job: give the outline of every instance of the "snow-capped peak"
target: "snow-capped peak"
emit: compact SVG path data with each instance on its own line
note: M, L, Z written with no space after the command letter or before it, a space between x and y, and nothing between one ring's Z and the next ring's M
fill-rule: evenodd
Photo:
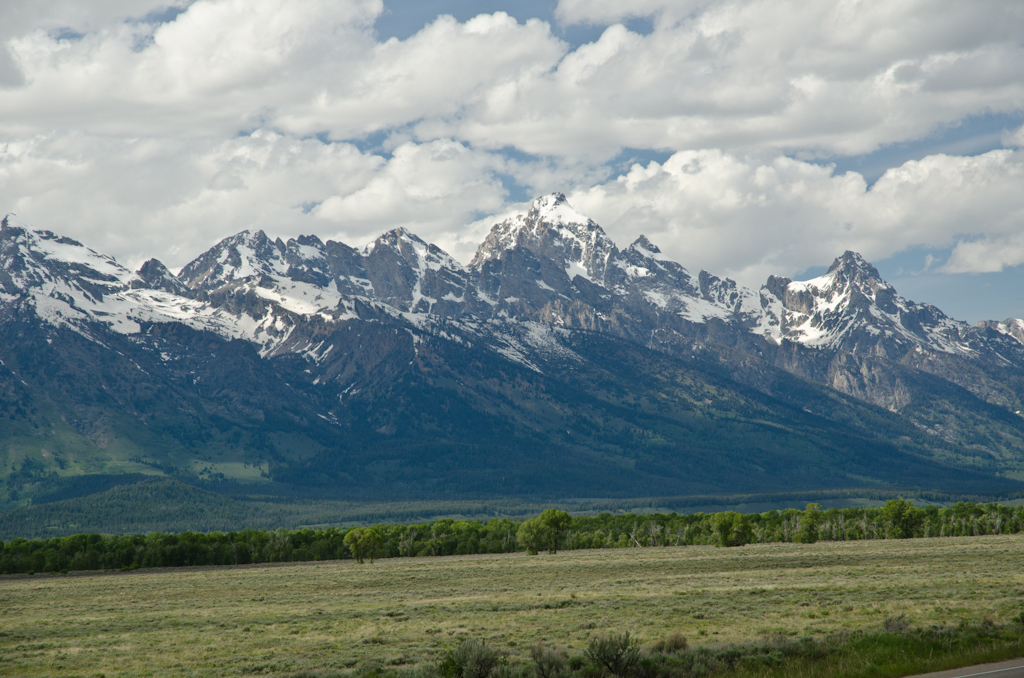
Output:
M397 251L401 250L403 243L417 243L426 244L421 238L404 227L397 227L381 234L362 248L362 254L365 256L370 254L378 247L382 246L389 247Z
M934 307L904 300L860 254L849 251L838 257L824 275L803 282L771 276L759 293L703 271L694 276L642 234L621 253L597 223L573 209L563 194L555 193L534 199L527 211L494 225L468 270L439 248L402 227L385 232L361 250L311 236L271 240L263 231L245 231L224 239L174 275L155 258L135 272L73 240L30 228L11 214L0 222L0 302L35 305L39 316L54 325L72 325L87 334L97 321L128 333L144 321L175 320L258 342L264 354L292 349L291 329L305 317L318 316L329 323L369 312L402 315L415 324L428 314L447 318L504 317L598 328L605 322L653 323L657 327L720 320L738 329L763 336L831 350L904 352L916 348L963 354L976 350L972 340L1006 342L1009 336L1024 340L1024 323L1013 321L987 325L984 333L953 320Z
M978 323L978 327L993 329L1000 333L1011 337L1024 345L1024 320L1016 318L1009 318L1003 321L982 321Z
M284 243L271 241L261 229L253 233L246 230L222 240L205 253L182 268L178 277L189 287L195 290L207 290L216 289L233 282L240 282L253 277L263 275L284 274L288 268L283 259L284 251Z
M860 254L851 250L847 250L841 256L836 258L826 273L832 273L836 271L841 271L849 275L856 275L881 280L881 276L876 268L871 264Z
M790 310L809 311L808 300L817 299L822 310L833 311L839 308L866 308L873 305L890 315L898 313L901 308L905 310L910 302L899 297L894 288L882 278L876 268L856 252L848 251L836 259L824 275L807 281L788 282L784 303Z
M439 302L465 299L469 276L463 266L446 252L435 245L426 242L405 228L401 227L382 234L363 249L363 263L377 299L404 311L423 313L433 312Z
M779 316L778 337L809 346L854 351L865 349L878 350L880 343L897 351L918 347L950 353L962 353L970 350L962 340L967 324L950 319L938 309L928 304L918 304L901 297L891 285L882 279L877 269L855 252L847 251L833 262L826 274L806 281L797 281L771 276L762 290L765 305Z
M20 219L15 213L7 213L4 218L0 222L0 229L13 228L18 228L31 230L31 227Z
M129 284L136 276L133 272L117 263L112 257L97 252L70 238L59 236L47 230L35 230L12 214L8 214L0 223L0 256L4 262L3 287L5 292L15 294L28 288L37 288L59 280L74 285L86 295L98 299Z
M130 333L139 331L138 319L180 320L190 317L196 307L192 300L167 293L164 287L154 283L167 272L163 265L152 261L143 267L147 276L135 273L117 263L112 257L97 252L72 239L58 236L47 230L34 230L28 225L9 214L0 224L0 301L33 309L38 318L52 327L64 327L91 338L95 324L105 325L116 332Z
M637 250L649 256L662 254L661 250L655 245L644 235L640 235L629 247L629 249Z
M391 249L407 261L412 267L420 270L446 268L458 271L464 271L464 267L446 252L434 244L428 243L421 238L404 227L399 227L383 233L363 248L363 255L367 257L373 256L379 248L384 247Z
M134 288L146 288L164 291L186 297L192 297L192 291L168 269L163 263L156 259L149 259L136 272L139 280L132 282L130 286Z
M530 250L539 256L547 257L562 265L571 280L577 275L603 286L609 261L617 255L618 249L597 223L573 209L562 193L553 193L535 199L526 213L517 215L493 226L488 236L480 246L470 266L478 268L489 259L499 258L504 251L519 246Z
M572 225L594 223L589 218L573 209L569 204L565 195L559 192L538 197L531 204L530 213L536 216L538 220L556 225L566 225L572 229Z
M696 280L683 266L666 255L645 236L641 235L615 259L607 277L617 292L629 295L641 295L663 313L670 313L691 322L705 323L714 318L735 322L757 332L764 325L760 300L756 292L741 286L729 279L721 279L702 270Z

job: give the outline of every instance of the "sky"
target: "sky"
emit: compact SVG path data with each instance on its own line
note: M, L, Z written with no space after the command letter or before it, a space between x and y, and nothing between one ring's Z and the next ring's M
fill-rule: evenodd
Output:
M53 0L7 0L0 4L0 214L12 212L35 227L70 236L135 268L152 256L176 270L219 240L247 228L286 238L309 233L359 246L392 227L406 227L466 264L493 223L526 207L533 197L559 190L624 248L642 233L693 272L704 269L758 288L771 273L801 279L820 274L846 249L862 253L905 297L935 304L961 321L1024 317L1024 9L1020 0L838 0L814 3L779 0L518 0Z

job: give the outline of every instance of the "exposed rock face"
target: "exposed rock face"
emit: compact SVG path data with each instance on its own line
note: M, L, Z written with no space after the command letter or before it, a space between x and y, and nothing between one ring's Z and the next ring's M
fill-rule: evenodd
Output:
M194 326L261 343L263 355L276 355L288 335L310 316L333 322L364 316L392 316L402 313L449 319L508 319L603 332L639 341L665 331L745 346L762 357L786 341L815 350L811 361L800 358L806 351L785 351L776 364L892 410L906 401L905 391L885 374L868 380L861 360L905 362L928 370L920 355L937 353L977 361L999 355L1015 363L1021 359L1022 324L1014 320L971 327L946 317L937 307L905 301L857 253L845 252L822 277L802 282L771 276L758 293L704 271L695 277L643 235L621 252L596 223L572 209L562 193L537 198L527 212L494 225L468 268L403 228L386 232L361 251L313 236L273 241L260 231L228 237L173 275L158 260L149 260L136 275L74 241L19 225L12 216L4 221L3 242L10 264L0 283L17 295L58 277L69 290L54 290L51 298L66 298L70 307L84 313L111 294L138 307L100 310L93 319L121 317L121 325L131 328L131 318L184 321ZM146 291L177 296L189 301L171 314ZM802 368L800 362L820 363L823 355L849 355L825 370ZM61 250L77 252L61 259ZM849 360L858 364L851 374Z
M526 248L540 257L550 259L565 270L571 280L578 275L598 284L603 284L610 260L619 253L614 244L594 221L573 210L562 193L557 193L535 199L526 215L517 216L495 225L479 249L469 266L478 268L489 259L498 258L502 252L517 248Z
M364 249L363 266L371 283L375 299L402 311L452 317L460 315L469 300L466 292L472 292L469 274L459 263L436 246L428 243L403 228L384 233Z
M7 215L0 223L0 256L5 264L0 277L0 283L5 294L22 296L29 290L50 286L49 294L73 306L78 299L91 303L101 303L105 295L117 291L132 277L131 273L110 258L85 247L77 241L44 230L34 231L11 215Z
M779 321L779 337L809 346L853 352L874 352L892 357L917 348L955 353L965 350L963 342L971 330L964 324L950 319L934 306L913 303L899 296L891 285L882 280L877 270L856 253L848 251L836 259L825 275L808 281L798 282L772 276L763 289L777 305Z
M991 330L1008 335L1020 342L1024 344L1024 320L1018 319L1010 318L1002 322L994 321L983 321L977 324L979 328Z
M192 298L194 294L193 290L175 276L163 263L156 259L148 259L136 273L139 279L130 282L129 287L136 289L140 288L160 290L183 297Z
M419 327L445 319L456 322L484 320L535 322L546 326L602 332L639 342L670 345L666 332L738 347L783 368L891 410L899 410L908 403L908 391L887 365L894 363L933 373L940 369L962 375L967 368L950 365L1024 365L1022 321L989 322L973 327L946 317L938 308L905 300L858 253L844 252L823 276L803 282L772 276L758 292L702 271L695 277L643 235L621 252L596 223L573 210L562 193L536 199L527 212L494 225L468 268L403 228L386 232L362 250L312 236L273 241L260 231L228 237L184 267L176 278L155 258L134 273L74 241L20 225L12 216L3 221L2 244L9 265L0 275L0 286L16 297L34 289L36 305L53 306L37 293L49 282L56 282L45 298L65 301L69 312L47 311L55 322L92 320L132 331L138 320L178 322L259 344L263 356L297 351L297 337L312 335L303 325L385 317ZM1014 404L1017 400L973 377L948 377L984 398Z
M621 251L596 223L573 209L561 193L536 198L527 212L494 225L468 267L403 228L386 232L361 250L310 235L285 241L246 231L223 240L174 275L155 258L134 272L72 240L32 229L8 215L0 230L0 310L3 318L32 316L52 341L58 328L105 346L124 341L150 353L132 360L148 374L165 368L206 397L235 398L246 417L265 417L279 393L304 386L295 418L350 428L370 419L381 436L401 435L402 423L381 413L353 415L359 402L392 397L401 384L444 372L449 350L519 365L539 375L606 363L606 354L593 353L598 337L610 338L723 377L773 398L790 398L795 376L898 414L935 439L1015 464L1024 464L1024 423L1016 413L1024 407L1024 322L1014 319L971 326L949 318L937 308L903 299L858 253L844 252L823 276L803 282L773 275L756 291L702 270L695 276L642 235ZM253 375L269 368L282 385L254 400L241 395L220 362L197 362L204 341L226 356L251 352L260 363L237 362ZM510 405L496 395L487 412L505 412ZM526 410L553 407L540 395ZM461 390L459 379L449 378L446 388ZM446 425L433 413L429 426Z

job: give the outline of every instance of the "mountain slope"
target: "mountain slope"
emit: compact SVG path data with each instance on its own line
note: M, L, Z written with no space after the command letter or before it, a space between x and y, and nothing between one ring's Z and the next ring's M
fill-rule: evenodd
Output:
M972 327L902 298L857 254L846 252L823 277L803 282L774 277L756 292L703 271L694 276L643 236L621 251L596 223L573 210L562 194L539 197L526 213L495 225L468 267L403 228L387 232L362 249L308 235L286 241L247 231L225 239L173 275L156 259L134 273L77 242L30 228L9 215L0 226L0 429L6 505L21 505L85 474L141 473L253 485L261 492L368 500L506 496L613 497L852 487L911 487L980 493L1013 491L1024 465L1024 347L1015 321Z

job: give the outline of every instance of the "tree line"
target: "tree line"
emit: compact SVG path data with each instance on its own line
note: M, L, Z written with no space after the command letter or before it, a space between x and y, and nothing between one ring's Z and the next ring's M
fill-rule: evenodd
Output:
M549 508L538 516L519 522L497 518L485 522L441 519L423 525L382 524L367 528L285 529L140 534L124 536L84 534L38 540L14 539L0 545L0 573L6 574L87 570L127 570L139 568L223 565L351 559L361 562L379 558L436 556L524 551L534 554L544 551L698 545L733 547L751 543L832 541L1015 534L1024 531L1024 506L959 502L948 508L916 507L910 502L899 498L877 508L826 508L810 503L805 510L790 509L751 514L733 512L682 514L609 514L572 517L565 512Z

